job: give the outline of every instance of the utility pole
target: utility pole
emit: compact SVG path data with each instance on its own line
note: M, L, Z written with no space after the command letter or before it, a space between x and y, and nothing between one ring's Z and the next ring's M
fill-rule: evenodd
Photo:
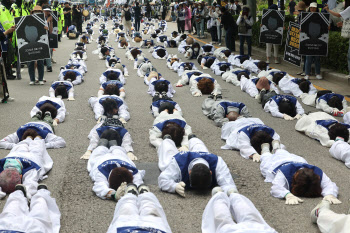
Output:
M254 22L256 22L256 0L248 0L247 2L250 9L250 13L252 17Z

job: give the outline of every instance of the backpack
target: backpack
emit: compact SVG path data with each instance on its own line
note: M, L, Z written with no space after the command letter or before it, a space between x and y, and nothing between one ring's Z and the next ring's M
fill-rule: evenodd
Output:
M125 11L125 19L126 21L130 21L131 19L131 14L129 10L127 11Z

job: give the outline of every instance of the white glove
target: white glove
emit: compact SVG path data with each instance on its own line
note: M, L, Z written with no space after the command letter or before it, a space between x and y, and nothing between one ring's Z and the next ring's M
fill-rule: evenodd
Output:
M185 145L181 147L178 149L181 153L182 152L189 151L188 147Z
M281 148L280 145L280 141L276 140L273 140L272 143L273 153L277 152L275 151Z
M74 101L75 99L72 97L70 97L66 100L70 101Z
M80 159L85 159L85 160L89 159L90 156L92 152L89 150L88 149L85 153Z
M327 201L331 204L340 204L343 203L334 196L332 195L327 195L322 199L326 201Z
M261 158L260 154L255 153L255 155L254 153L252 158L254 163L255 162L260 162L260 156Z
M286 120L294 120L294 118L286 114L283 114L283 118Z
M175 189L175 190L180 196L185 197L185 188L186 184L185 183L181 181L182 182L177 183Z
M97 123L98 124L105 120L107 117L103 115L99 117Z
M59 123L55 120L53 120L53 125L55 128L58 124Z
M114 200L116 201L120 200L121 197L124 196L126 187L127 187L127 183L125 182L123 182L118 188L114 195Z
M303 200L295 196L291 193L288 193L285 197L286 200L285 204L290 205L296 205L303 202Z
M209 69L205 66L201 67L205 70Z
M303 116L299 114L297 114L294 118L294 119L298 119L297 120L301 118Z
M1 191L0 192L0 199L4 199L2 198L6 197L6 193Z
M131 152L127 152L127 155L132 161L137 160L138 160L136 156Z
M124 75L124 76L128 77L129 75L129 74L125 72Z
M127 123L125 119L123 118L118 119L122 122L120 123L126 124Z
M197 92L193 95L196 97L202 96L202 94L198 92Z
M257 94L255 97L255 99L259 102L257 103L261 103L261 98L260 94Z

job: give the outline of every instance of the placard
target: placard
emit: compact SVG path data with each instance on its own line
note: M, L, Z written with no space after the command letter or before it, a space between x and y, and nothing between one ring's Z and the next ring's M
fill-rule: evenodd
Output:
M288 62L294 65L299 66L301 65L301 61L302 57L299 54L299 35L300 37L299 28L299 24L292 22L289 23L289 24L286 41L284 56L284 61Z
M283 34L284 21L285 17L285 13L284 11L280 11L269 9L264 9L263 11L263 15L261 21L260 35L259 39L260 43L282 44Z

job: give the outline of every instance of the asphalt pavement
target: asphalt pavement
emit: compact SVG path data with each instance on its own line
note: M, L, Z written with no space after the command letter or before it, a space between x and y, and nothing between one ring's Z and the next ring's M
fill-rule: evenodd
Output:
M73 233L78 232L106 232L112 219L116 203L112 201L99 199L92 191L93 184L86 169L87 160L79 160L88 147L87 135L96 123L93 112L87 102L91 95L97 95L100 75L106 70L105 61L100 60L91 52L98 47L95 41L87 46L88 54L87 66L89 72L84 76L85 82L75 88L75 101L65 101L68 114L65 121L56 127L56 133L67 141L67 148L48 150L54 162L53 168L49 173L47 179L41 182L47 184L61 211L61 232ZM242 158L237 151L221 150L225 142L220 139L221 130L202 114L201 105L206 96L192 97L188 86L174 88L176 92L173 99L181 106L186 120L194 132L206 145L210 152L223 157L233 175L239 192L249 198L260 212L268 224L279 232L319 232L317 226L311 223L309 215L311 211L322 198L304 199L304 203L294 206L285 206L285 200L274 199L270 194L271 183L265 183L259 169L259 164ZM145 182L155 194L164 208L172 231L179 233L192 233L201 232L202 213L211 196L210 191L205 193L187 192L185 197L160 191L157 184L158 170L156 149L149 144L149 132L154 118L150 113L151 97L147 92L147 87L133 68L133 62L125 58L125 49L118 49L113 33L110 37L110 46L114 47L117 55L127 67L130 75L126 80L126 99L132 119L125 125L133 140L134 153L138 157L137 168L146 170ZM214 77L222 87L223 98L245 103L253 117L258 117L267 125L273 128L281 137L281 141L290 152L304 157L309 163L320 167L339 187L339 199L344 203L330 208L339 213L346 213L349 208L350 187L349 170L343 163L331 157L327 148L323 147L316 141L294 130L296 121L286 121L272 116L264 112L256 100L236 87L223 81L220 76L216 76L209 70L204 70ZM58 76L60 66L66 65L76 40L69 40L65 36L53 56L57 63L53 65L53 73L45 72L46 85L29 86L29 77L26 67L22 74L22 80L8 81L11 96L15 98L15 102L0 105L0 138L16 131L19 126L30 121L30 111L41 96L48 95L50 85ZM166 60L155 60L146 49L142 49L147 58L149 58L160 73L175 86L179 78L177 74L166 67ZM177 29L176 24L168 23L167 35ZM166 48L170 54L178 54L177 48ZM0 150L0 158L5 157L10 151ZM307 113L317 109L303 105ZM6 198L0 201L0 208L4 206ZM97 26L93 38L97 38ZM183 54L177 55L184 60ZM109 21L109 30L113 22Z

